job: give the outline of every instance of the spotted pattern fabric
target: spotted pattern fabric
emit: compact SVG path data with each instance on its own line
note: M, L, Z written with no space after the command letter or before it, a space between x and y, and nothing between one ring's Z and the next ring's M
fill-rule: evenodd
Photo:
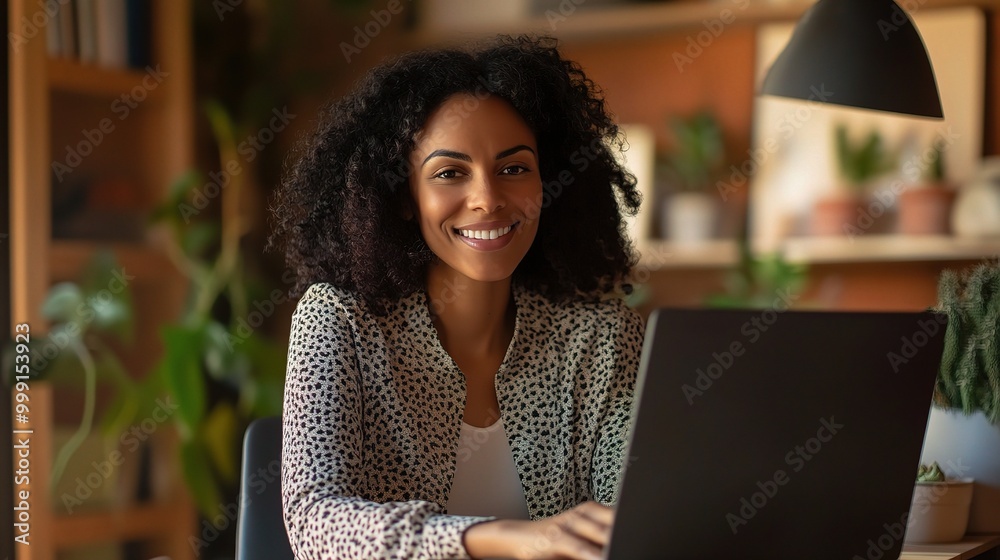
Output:
M447 515L446 506L459 454L457 449L466 396L465 377L440 343L422 290L396 302L385 317L371 314L362 300L329 284L313 284L299 302L292 320L284 401L282 476L283 513L289 539L298 560L410 558L423 559L470 558L462 543L463 530L488 518ZM500 411L532 520L549 517L590 499L610 505L616 501L644 327L641 317L619 299L557 304L514 283L515 331L495 380Z

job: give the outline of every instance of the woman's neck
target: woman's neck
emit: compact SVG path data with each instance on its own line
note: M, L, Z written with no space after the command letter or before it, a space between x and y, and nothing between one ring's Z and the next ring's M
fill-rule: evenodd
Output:
M443 347L453 356L460 350L461 354L486 355L505 352L513 333L514 323L514 308L512 301L510 278L493 282L478 282L456 273L449 268L432 266L427 277L427 295L433 320Z

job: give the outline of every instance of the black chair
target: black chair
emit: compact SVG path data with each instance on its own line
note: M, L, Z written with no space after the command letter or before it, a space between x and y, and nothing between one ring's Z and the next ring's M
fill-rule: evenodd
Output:
M253 421L247 429L244 441L242 470L240 488L240 505L237 528L236 560L294 560L284 525L282 514L280 474L282 426L280 417L268 417Z

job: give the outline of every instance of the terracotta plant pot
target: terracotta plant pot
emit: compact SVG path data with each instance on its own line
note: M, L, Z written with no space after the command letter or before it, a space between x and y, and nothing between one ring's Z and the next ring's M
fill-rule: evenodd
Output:
M860 196L854 195L852 196L840 196L823 198L817 201L813 210L811 229L811 234L819 236L840 236L864 231L857 223L860 210L864 208L864 201Z
M905 235L945 235L951 233L951 216L952 208L955 198L955 191L942 185L933 185L929 186L915 186L905 189L900 195L898 201L898 232Z

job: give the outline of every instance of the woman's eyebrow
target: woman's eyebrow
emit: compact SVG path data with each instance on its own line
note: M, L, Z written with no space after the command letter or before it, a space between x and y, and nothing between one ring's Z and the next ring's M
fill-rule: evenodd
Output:
M495 159L499 160L506 157L523 150L526 150L537 156L534 150L530 147L526 145L518 145L511 148L502 151L496 155Z
M468 155L460 152L444 149L439 149L430 153L422 162L421 166L425 165L429 160L435 157L445 157L471 162L472 158ZM535 151L530 147L526 145L518 145L500 152L495 157L496 161L502 159L520 151L525 150L530 152L535 156Z
M425 165L429 160L435 157L446 157L460 160L468 162L472 162L472 158L469 155L456 151L444 149L438 149L429 154L422 162L421 166Z

